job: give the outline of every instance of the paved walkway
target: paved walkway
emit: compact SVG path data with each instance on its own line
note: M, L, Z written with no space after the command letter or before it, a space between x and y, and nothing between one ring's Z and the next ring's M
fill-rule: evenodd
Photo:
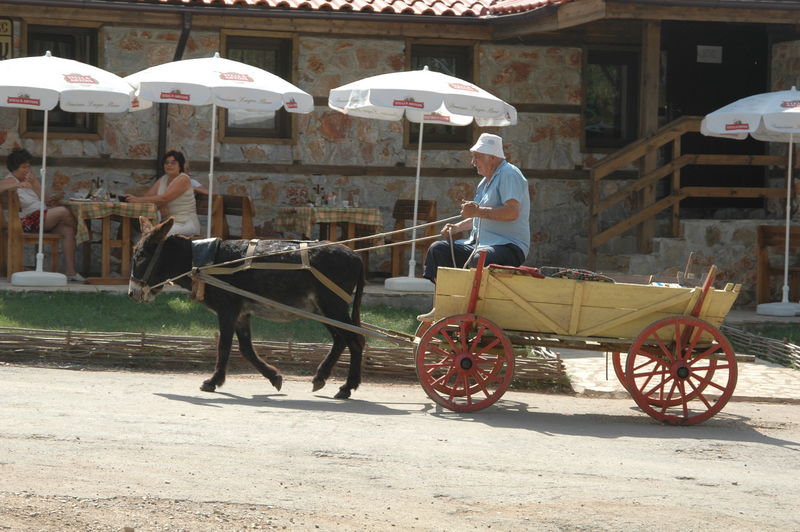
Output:
M760 360L753 362L739 362L739 374L736 388L732 400L800 403L800 370L791 369ZM604 353L593 351L563 350L561 354L575 392L589 396L600 396L624 398L629 396L615 376L610 360L607 367ZM413 308L418 311L429 310L432 300L432 294L422 293L401 293L385 290L382 285L373 283L366 286L364 303ZM4 279L0 279L0 295L4 291L56 291L125 293L128 285L90 285L71 283L66 287L50 288L29 288L12 286ZM800 317L787 318L757 315L753 310L732 310L724 322L733 327L752 324L771 323L796 324L800 328ZM166 291L184 291L177 287L167 287Z

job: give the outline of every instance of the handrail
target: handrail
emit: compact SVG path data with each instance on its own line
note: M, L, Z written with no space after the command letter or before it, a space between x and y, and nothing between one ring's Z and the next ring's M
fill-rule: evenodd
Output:
M701 117L683 116L664 126L649 136L635 141L600 161L591 170L591 182L588 265L595 269L599 247L612 239L642 224L654 220L656 216L665 210L672 209L671 236L678 236L680 229L680 201L692 197L786 198L786 189L782 187L728 187L680 186L680 169L690 165L726 166L735 165L759 166L786 165L786 156L710 154L682 154L680 144L683 134L700 132ZM630 199L632 195L654 186L663 178L671 178L671 190L669 194L605 228L600 228L600 214ZM657 160L658 150L672 144L671 160L649 169L644 175L604 197L601 193L602 180L615 172L640 160ZM640 242L640 252L645 252L644 243L654 235L646 235Z

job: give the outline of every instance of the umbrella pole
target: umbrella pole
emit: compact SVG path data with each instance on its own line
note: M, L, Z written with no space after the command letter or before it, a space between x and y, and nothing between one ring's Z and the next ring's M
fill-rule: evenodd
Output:
M211 137L210 155L209 172L208 176L209 184L208 188L209 192L208 197L207 234L207 238L211 238L211 231L213 220L213 184L215 143L215 139L217 108L216 104L212 104L212 114Z
M785 239L784 262L784 280L782 290L782 297L781 302L767 303L758 304L756 308L756 314L779 316L795 316L800 315L800 303L793 303L789 302L789 292L788 275L790 243L791 213L791 202L793 163L793 136L790 132L789 141L789 147L787 177L787 191L785 221Z
M45 217L45 201L46 179L47 146L49 110L45 109L44 112L43 137L42 162L40 169L40 197L39 220L39 230L38 247L36 257L36 272L43 272L43 237Z
M782 303L789 303L789 287L788 274L789 266L791 214L792 178L793 154L793 134L790 132L789 139L788 166L787 173L787 191L785 215L785 245L784 268L784 280L782 288Z
M412 278L415 277L415 268L416 264L415 259L416 228L418 221L418 209L420 178L421 166L421 156L423 135L424 123L424 114L420 124L418 140L418 149L415 187L412 232L412 237L410 253L408 278Z
M47 145L49 115L49 111L45 108L44 113L43 138L42 163L40 170L40 180L39 233L38 248L36 256L36 267L35 271L22 271L12 274L10 280L12 285L19 286L64 286L68 283L65 275L57 272L43 272L43 265L44 256L43 251L43 239L45 216L44 217L45 205L46 175Z

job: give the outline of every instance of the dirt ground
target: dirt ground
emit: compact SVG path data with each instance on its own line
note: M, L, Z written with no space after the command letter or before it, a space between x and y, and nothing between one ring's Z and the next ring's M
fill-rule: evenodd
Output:
M80 531L389 530L721 530L800 530L796 484L800 469L800 410L796 405L731 403L713 419L694 427L663 426L640 412L631 401L509 391L498 404L476 414L456 414L436 408L418 385L366 382L348 401L331 400L340 383L336 382L313 394L307 377L289 377L279 393L260 377L233 374L219 393L203 393L197 388L205 375L186 373L144 373L124 371L82 371L0 364L0 531Z

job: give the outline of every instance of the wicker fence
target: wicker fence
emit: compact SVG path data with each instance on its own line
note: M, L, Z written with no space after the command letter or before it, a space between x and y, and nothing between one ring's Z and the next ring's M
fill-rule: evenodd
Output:
M724 324L720 329L730 341L736 352L749 354L761 359L788 367L800 369L800 346L780 340L759 336Z
M191 369L210 371L216 357L216 338L184 336L173 336L123 332L84 332L15 328L0 328L0 360L21 363L57 363L62 365L164 370ZM311 374L329 351L330 344L253 341L257 353L283 370ZM563 363L558 355L546 349L536 349L531 356L518 356L516 360L514 386L527 387L543 384L565 386L568 382ZM413 347L377 347L368 345L364 354L364 373L366 377L416 380ZM252 367L240 356L232 356L230 369L253 371ZM349 360L346 351L338 368L344 368Z

